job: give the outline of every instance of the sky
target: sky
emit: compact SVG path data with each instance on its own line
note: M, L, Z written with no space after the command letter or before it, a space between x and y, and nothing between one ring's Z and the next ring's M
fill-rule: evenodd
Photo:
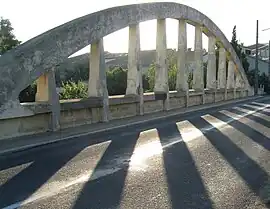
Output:
M116 6L138 3L157 2L154 0L77 0L48 0L44 1L30 0L0 0L0 16L10 20L14 29L14 34L20 41L24 42L50 29L69 21L88 14L104 9ZM270 0L177 0L170 0L173 2L188 5L198 10L213 20L216 24L223 32L228 39L231 40L233 26L237 25L237 38L246 45L255 44L256 38L256 20L259 20L259 42L263 43L267 43L270 38L270 30L262 32L266 28L270 28L269 13ZM114 33L104 37L104 47L106 51L113 52L128 52L128 29L125 28ZM141 50L155 49L156 20L140 23L141 45ZM167 37L167 48L176 48L177 44L177 20L167 19L166 23ZM187 29L188 35L188 47L192 48L194 44L194 27L189 25ZM76 55L87 52L89 52L89 45L75 54ZM207 36L203 36L203 47L207 49ZM166 1L160 0L158 2L164 2ZM114 40L122 40L120 42Z

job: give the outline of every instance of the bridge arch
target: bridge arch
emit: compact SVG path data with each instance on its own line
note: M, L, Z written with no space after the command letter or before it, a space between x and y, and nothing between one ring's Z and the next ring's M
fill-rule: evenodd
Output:
M111 8L96 12L76 19L59 26L44 33L28 41L14 49L4 54L0 59L0 113L10 108L17 100L20 92L45 72L57 65L61 63L72 54L86 46L95 42L107 35L130 25L149 20L170 18L187 20L192 24L198 24L202 26L203 30L206 34L214 36L219 42L224 47L235 64L240 74L246 89L250 87L243 68L237 56L230 43L222 32L213 21L203 14L195 9L181 4L169 2L165 3L150 3L129 5Z

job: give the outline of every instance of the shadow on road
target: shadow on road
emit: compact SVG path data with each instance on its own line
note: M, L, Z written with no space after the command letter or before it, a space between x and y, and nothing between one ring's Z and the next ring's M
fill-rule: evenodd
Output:
M115 165L112 160L119 160L119 168L116 163L117 170L111 174L95 180L90 179L83 187L73 207L74 209L89 208L109 208L116 207L120 204L122 195L123 189L125 185L125 181L129 167L129 161L134 151L135 146L139 137L140 132L130 135L124 140L119 141L115 139L112 139L112 142L106 150L96 167L93 176L95 176L97 172L107 169L113 169L111 164Z
M237 120L235 120L231 121L229 120L232 120L232 118L222 113L218 112L217 113L213 113L212 116L216 117L216 118L225 122L232 126L236 129L241 132L247 136L255 142L259 144L265 148L265 149L270 150L270 142L269 138L262 134L256 130L241 122ZM230 112L233 112L233 110L230 110Z
M205 187L202 179L198 171L194 161L185 142L181 141L180 143L176 143L172 146L169 146L163 150L163 156L164 166L166 171L167 185L168 183L170 197L172 208L176 209L181 208L189 209L198 208L204 209L209 209L213 208L212 202ZM175 138L182 139L181 135L175 123L168 127L162 128L157 128L159 135L160 141L163 147L170 143L170 139Z
M211 129L208 131L203 132L205 136L209 141L219 152L224 158L234 169L242 178L246 183L249 188L250 188L258 197L260 193L260 189L268 178L269 177L266 171L265 171L253 160L248 156L238 147L232 142L230 138L226 136L220 131L202 118L197 118L189 121L197 128L201 130L208 126ZM227 117L223 117L221 113L216 113L211 115L219 119L224 119L222 120L226 121L230 118ZM233 122L229 124L236 128L245 128L240 126L239 122ZM254 141L261 142L260 139L253 139ZM248 130L246 133L250 133ZM242 160L236 160L240 158Z
M86 139L81 139L81 143L75 143L68 142L63 146L59 148L59 144L56 144L50 147L42 149L40 152L39 149L33 149L30 151L21 155L21 153L17 153L10 156L5 160L6 157L1 157L0 162L0 171L16 166L20 166L26 163L30 163L30 165L18 173L10 179L0 186L0 208L22 201L28 198L52 177L53 175L86 147L96 143L104 141L105 140L100 138L91 140L84 138ZM53 149L52 147L58 147L58 149Z

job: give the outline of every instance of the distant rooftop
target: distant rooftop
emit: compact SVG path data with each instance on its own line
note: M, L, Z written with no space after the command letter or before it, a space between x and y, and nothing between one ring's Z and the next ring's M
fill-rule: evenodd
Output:
M254 45L245 46L245 48L247 48L251 50L255 50L256 48L256 44L252 44ZM265 47L263 46L268 46L268 44L266 43L258 43L258 48Z

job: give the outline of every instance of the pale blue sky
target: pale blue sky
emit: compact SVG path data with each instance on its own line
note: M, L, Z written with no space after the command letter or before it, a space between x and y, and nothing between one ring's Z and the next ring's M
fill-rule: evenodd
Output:
M48 0L44 1L30 0L0 0L0 16L10 19L15 30L14 32L18 39L24 42L54 27L81 16L100 10L114 6L137 3L156 2L153 0L73 0ZM203 13L213 20L230 40L233 26L237 24L237 34L239 39L247 45L255 43L255 35L256 19L260 20L260 30L266 28L270 28L270 16L269 12L270 0L190 0L174 0L173 2L181 3L195 8ZM127 28L106 36L104 42L105 50L112 52L127 52L128 46L128 32ZM151 49L155 48L155 39L152 34L156 32L156 21L145 22L140 25L141 31L141 49ZM177 42L177 21L168 19L167 22L167 31L169 31L167 38L168 48L176 48ZM188 29L188 47L193 47L194 29L191 25ZM270 30L265 32L260 32L260 42L267 42L270 37ZM207 38L204 36L204 47L207 48ZM79 52L87 52L89 48Z

